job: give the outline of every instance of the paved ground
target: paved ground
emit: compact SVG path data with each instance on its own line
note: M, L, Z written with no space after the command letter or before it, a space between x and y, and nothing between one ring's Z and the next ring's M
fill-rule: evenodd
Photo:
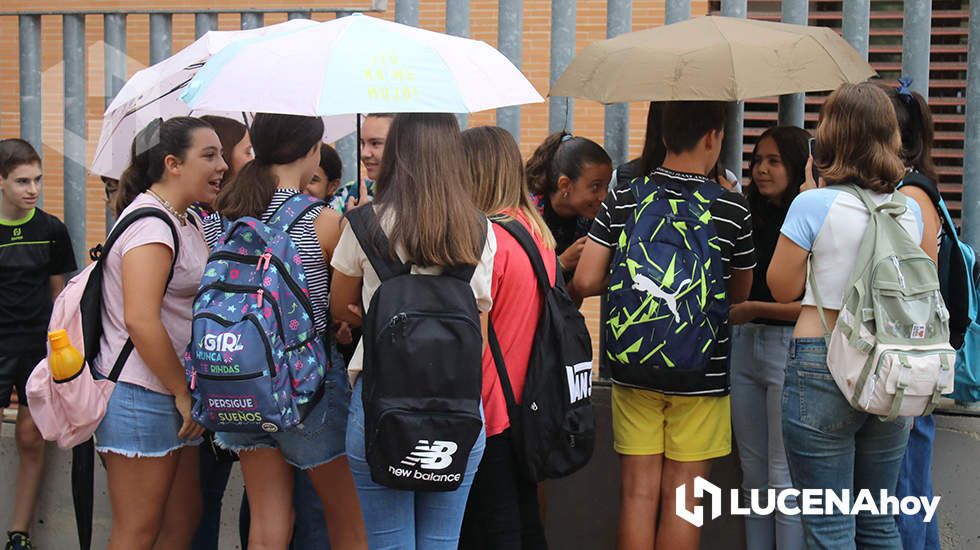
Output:
M599 438L596 456L587 468L568 479L548 483L548 531L551 547L556 549L601 550L614 548L618 493L618 461L611 449L608 387L596 385L594 391L599 421ZM980 508L980 418L940 416L937 438L934 477L937 493L943 497L938 511L944 550L972 550L980 547L980 523L976 518L976 510ZM35 543L39 549L77 549L69 486L70 456L53 448L40 508ZM743 550L741 519L724 515L705 524L702 549ZM228 487L222 531L222 549L237 549L237 508L240 501L241 479L236 467ZM0 437L0 495L12 495L15 457L12 423L4 423ZM109 513L103 474L100 470L97 474L96 503L95 548L104 548L108 535ZM738 482L737 463L733 456L716 462L711 481L723 488L735 487ZM0 531L5 530L11 513L10 501L0 500Z

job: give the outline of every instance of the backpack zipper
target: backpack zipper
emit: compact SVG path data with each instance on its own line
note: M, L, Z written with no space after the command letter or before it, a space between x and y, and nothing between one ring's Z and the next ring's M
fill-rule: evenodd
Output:
M271 350L271 345L265 332L255 314L253 313L244 317L243 320L249 320L254 324L259 334L263 341L267 362L270 366L271 375L274 377L278 371L277 365L273 358ZM238 380L242 380L252 378L256 378L263 375L263 373L244 375L235 375L221 376L202 373L198 374L197 369L192 369L192 377L190 389L194 389L196 385L196 378L199 376L205 379ZM201 318L207 318L213 320L226 327L230 327L236 323L211 313L205 312L194 316L194 319Z
M469 317L461 314L418 311L400 312L393 316L379 334L377 339L381 339L386 333L392 331L400 325L402 329L401 332L404 336L404 325L410 317L423 317L446 319L458 321L462 321L480 333L480 326ZM392 333L392 342L395 342L395 335Z
M258 307L261 308L264 294L264 288L250 285L237 285L226 283L222 281L215 281L201 288L195 298L195 302L205 292L212 289L241 294L241 293L256 294L259 296L258 303ZM264 297L264 299L269 300L273 306L272 310L276 317L278 322L278 333L284 344L286 341L283 329L283 320L279 305L275 298L271 294Z
M899 258L893 255L891 258L893 264L896 270L898 281L901 288L904 289L906 288L906 283L903 275L901 271Z
M280 274L281 278L291 290L310 317L311 321L314 319L312 304L300 286L295 282L283 263L268 251L257 257L224 251L212 253L207 262L214 260L227 259L249 264L254 264L258 267L264 263L263 270L267 270L270 263L276 266Z

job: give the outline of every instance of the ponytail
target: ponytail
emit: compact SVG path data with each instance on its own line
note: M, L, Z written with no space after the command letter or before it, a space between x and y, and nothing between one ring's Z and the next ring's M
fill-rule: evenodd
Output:
M886 92L894 108L901 138L901 157L906 167L916 170L938 184L938 174L932 158L934 127L929 105L921 94L910 89L912 81L910 77L901 77L897 88L879 81L875 83Z
M244 165L240 172L220 190L214 205L215 209L228 219L237 219L243 217L260 217L272 200L277 184L276 178L272 175L270 166L257 158L255 158Z
M574 181L578 179L587 165L601 164L612 165L611 159L603 148L591 140L562 131L549 135L535 151L527 162L525 172L530 193L537 195L545 195L556 192L558 188L558 179L563 175Z
M249 130L254 156L231 181L226 183L217 196L214 206L219 213L229 219L261 216L271 202L279 182L272 172L272 166L292 164L305 156L322 140L324 129L323 120L319 117L279 114L257 113Z
M120 179L114 207L117 216L121 215L122 211L132 203L138 195L147 191L152 184L161 180L165 171L164 161L166 157L172 155L182 159L192 144L194 130L205 128L212 129L211 124L198 118L188 117L174 117L165 121L161 118L155 119L136 135L131 147L131 160Z

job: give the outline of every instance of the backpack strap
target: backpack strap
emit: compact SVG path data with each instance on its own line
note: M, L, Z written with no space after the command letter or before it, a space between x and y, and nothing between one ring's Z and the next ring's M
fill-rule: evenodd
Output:
M507 231L520 245L529 259L542 292L546 292L554 286L563 286L563 277L558 276L561 272L560 267L556 267L556 275L554 285L550 280L540 251L532 236L521 223L512 218L503 216L496 216L490 219L495 224Z
M512 429L517 429L515 422L520 419L520 414L519 409L510 379L507 371L502 352L494 327L492 320L488 318L488 346L490 350L497 373L502 392L504 396L508 415Z
M374 207L370 207L350 209L345 215L362 249L382 282L390 278L411 273L411 264L390 256L390 242L380 225ZM443 274L457 278L467 283L470 282L477 266L473 265L445 267ZM486 233L480 246L482 251L486 242ZM485 221L485 217L480 213L480 218Z
M163 220L171 230L174 246L174 252L165 287L168 286L173 277L177 260L179 255L179 237L177 229L171 219L169 214L155 207L143 207L134 210L118 221L112 229L104 244L97 248L99 260L106 258L116 242L131 225L140 219L154 217ZM108 376L113 383L117 382L123 367L134 349L134 345L130 336L124 344Z
M405 275L411 273L411 265L389 256L390 242L381 227L372 204L364 207L351 209L345 215L362 249L382 283L396 276Z
M907 173L898 186L899 189L905 186L909 186L916 187L924 191L928 195L936 210L940 215L942 225L946 234L959 243L958 231L936 184L933 180L921 173L913 170Z
M312 196L298 192L288 198L275 209L265 222L269 226L284 232L289 233L304 216L313 209L319 206L325 206L325 202ZM295 207L291 213L289 207Z

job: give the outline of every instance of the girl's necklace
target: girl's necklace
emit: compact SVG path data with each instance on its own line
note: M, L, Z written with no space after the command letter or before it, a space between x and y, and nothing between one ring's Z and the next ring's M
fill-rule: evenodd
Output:
M187 211L180 213L165 199L157 193L151 189L147 189L148 193L152 195L155 199L163 205L166 210L167 210L178 219L183 227L187 222Z

